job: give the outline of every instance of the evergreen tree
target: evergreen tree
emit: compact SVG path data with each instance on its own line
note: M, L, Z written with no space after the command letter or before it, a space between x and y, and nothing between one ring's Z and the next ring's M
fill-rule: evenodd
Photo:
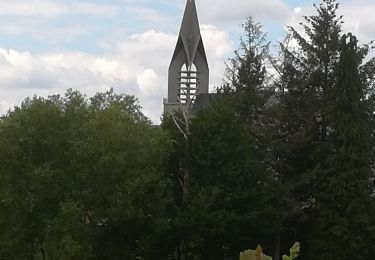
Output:
M192 121L192 151L195 161L193 168L192 183L196 198L192 198L191 207L196 213L197 219L200 219L197 229L202 230L206 238L197 246L201 253L201 258L211 258L205 251L221 252L216 256L220 259L238 259L238 253L251 245L255 248L258 243L262 243L266 249L272 247L273 235L275 228L275 209L272 203L274 196L274 185L270 171L258 159L256 155L257 151L256 141L253 135L248 132L248 125L240 116L236 115L236 109L228 98L224 97L218 99L213 105L200 113ZM209 223L210 217L215 225L211 228L207 226L203 226L199 223ZM202 202L206 205L199 210ZM201 201L204 197L206 201Z
M336 80L336 67L339 57L342 17L337 16L338 4L333 0L323 0L320 5L315 5L316 14L304 18L305 20L301 25L303 33L299 32L296 28L289 27L289 34L285 43L281 44L281 52L279 64L274 63L276 71L280 74L276 82L278 103L274 106L272 116L275 120L274 130L271 134L273 157L273 168L279 182L280 224L281 228L279 241L286 241L281 246L281 250L287 250L287 245L299 240L306 247L307 234L309 234L315 206L314 202L315 198L317 179L322 170L326 168L326 160L329 150L327 137L330 124L327 116L328 98ZM275 259L280 259L280 253L275 252Z
M240 39L240 46L234 53L234 57L230 59L226 65L225 79L225 83L223 87L219 89L219 93L228 95L232 100L232 105L235 110L246 123L249 133L254 137L256 150L255 156L264 164L270 159L269 152L270 149L268 132L274 123L269 119L268 110L269 104L275 100L273 96L273 87L270 74L267 69L270 64L270 43L267 39L267 34L263 32L263 27L261 23L255 21L252 17L248 17L243 25L244 34Z
M258 243L263 243L268 249L272 246L275 221L275 210L272 206L273 190L273 181L269 172L261 163L257 162L255 140L248 130L248 125L237 113L236 109L233 105L231 97L224 96L218 98L211 106L201 111L191 119L189 143L188 147L178 128L166 117L164 123L164 127L169 130L174 141L175 151L171 154L170 169L174 173L179 173L181 165L189 168L190 175L188 199L179 204L179 210L174 219L175 227L174 233L177 238L184 241L185 258L190 259L237 259L240 251ZM181 190L177 194L177 201L181 201ZM190 158L188 166L186 164L186 158ZM184 259L177 256L176 259ZM174 181L178 185L179 181Z
M330 94L330 104L328 114L332 128L329 136L331 140L332 152L328 158L327 163L328 167L322 174L320 185L322 190L317 197L318 220L312 241L312 245L307 255L309 260L321 258L328 259L371 259L375 258L372 242L375 238L374 213L374 208L370 198L369 189L370 168L369 123L366 103L364 94L365 90L360 78L359 66L363 60L355 36L349 35L342 38L340 61L338 65L337 80Z
M259 123L266 100L267 102L269 91L269 77L266 68L266 64L268 59L270 42L267 41L267 35L263 32L261 24L248 17L243 25L244 35L240 40L240 44L239 49L235 51L234 56L227 64L225 77L226 79L227 86L233 93L233 104L236 109L245 120L253 131L255 130L256 123Z

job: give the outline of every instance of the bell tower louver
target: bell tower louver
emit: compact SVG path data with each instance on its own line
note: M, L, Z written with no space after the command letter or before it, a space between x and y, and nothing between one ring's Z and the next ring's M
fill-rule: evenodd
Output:
M196 7L194 0L187 0L182 22L179 34L178 39L169 69L168 76L168 98L164 99L164 112L169 113L181 108L186 108L191 109L199 95L204 94L208 94L209 88L209 69L205 51L201 35Z

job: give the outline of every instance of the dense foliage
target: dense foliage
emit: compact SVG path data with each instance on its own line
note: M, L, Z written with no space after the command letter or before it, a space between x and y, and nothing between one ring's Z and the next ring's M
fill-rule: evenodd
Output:
M276 223L275 210L272 206L274 184L270 173L261 163L256 160L255 151L255 141L253 136L249 134L246 124L237 116L230 100L224 97L215 102L212 106L198 113L191 121L191 135L188 140L189 144L181 146L178 142L179 133L170 120L165 119L164 127L173 131L170 136L176 136L175 152L171 154L171 172L177 173L184 167L188 167L190 172L189 187L189 198L182 203L177 200L176 204L179 208L176 227L184 241L184 245L189 251L188 255L189 259L203 259L207 258L230 259L237 259L240 250L261 241L264 245L270 245L272 241L271 237ZM189 158L187 165L185 158Z
M162 126L155 127L141 112L137 100L131 96L114 94L113 90L88 98L76 91L68 90L65 95L45 98L29 98L0 118L0 259L148 259L153 260L238 259L241 251L261 245L277 260L289 252L289 247L296 241L301 241L290 251L292 260L300 255L301 259L375 259L375 213L374 196L375 132L374 99L375 59L368 57L372 45L359 45L357 38L342 29L343 17L338 16L339 5L333 0L324 0L316 7L316 14L306 17L299 28L290 27L277 55L273 55L261 25L250 18L243 25L245 33L233 58L228 61L224 85L220 87L211 105L194 114L187 110L164 116Z
M68 91L64 97L36 98L25 100L22 105L2 118L0 125L0 167L1 193L0 238L0 258L12 259L131 259L143 254L152 254L148 250L158 252L154 243L159 243L161 231L169 225L165 212L169 202L168 187L162 165L169 148L166 135L159 129L152 128L149 122L141 113L133 97L115 94L111 92L99 94L88 100L78 92Z
M357 46L357 38L351 35L342 36L340 61L337 67L337 80L330 94L332 99L327 113L332 124L332 133L329 134L331 150L327 158L327 170L320 172L320 191L316 197L318 219L315 224L315 228L309 259L315 259L320 256L326 259L367 259L375 254L371 244L375 238L374 229L375 225L374 216L374 205L370 198L369 181L371 177L369 136L369 123L366 105L363 101L365 97L360 78L359 66L362 61L361 53ZM330 252L337 252L333 256Z

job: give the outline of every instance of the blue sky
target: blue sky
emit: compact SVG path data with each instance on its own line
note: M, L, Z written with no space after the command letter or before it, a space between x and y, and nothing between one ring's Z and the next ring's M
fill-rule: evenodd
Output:
M104 91L112 87L118 92L136 95L144 108L144 113L157 123L162 110L162 99L166 94L166 83L167 69L177 37L185 0L7 0L0 0L0 113L4 113L12 106L19 103L27 96L39 95L46 96L51 94L62 93L68 88L75 88L90 96L98 91ZM232 54L237 45L241 32L240 25L248 15L263 23L271 41L276 42L283 38L285 25L297 25L303 15L311 13L313 1L305 0L196 0L202 33L209 61L211 74L210 86L220 85L224 69L224 63ZM355 32L364 42L375 38L375 17L375 0L341 0L341 13L345 15L345 29Z
M14 0L12 4L5 0L0 0L5 2L1 5L9 7L0 16L1 31L0 40L2 47L37 52L42 52L46 50L75 50L98 53L102 50L100 43L103 39L113 39L153 29L176 34L184 6L184 0L171 1L159 0L146 1L138 0L133 1L115 0L94 0L77 2L77 0L58 1L60 0L50 1L54 4L46 6L53 10L40 13L26 10L17 11L26 1ZM244 17L223 21L206 19L205 13L199 10L200 20L204 23L216 24L228 29L228 33L232 34L237 33L236 29L240 29L239 25ZM283 24L279 23L278 19L274 19L270 16L259 18L265 23L267 31L272 31L271 36L282 33ZM291 9L312 2L307 0L289 0L284 2ZM49 1L41 1L37 8L43 8L43 2ZM28 3L24 8L31 7ZM249 9L249 15L254 15ZM198 0L198 9L200 4Z

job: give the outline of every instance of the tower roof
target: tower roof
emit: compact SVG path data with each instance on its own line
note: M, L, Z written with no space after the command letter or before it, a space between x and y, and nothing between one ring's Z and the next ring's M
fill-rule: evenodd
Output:
M193 0L187 0L179 35L179 42L181 39L188 63L188 65L192 65L201 40L201 36L198 18L195 1ZM176 52L178 51L176 47Z
M168 97L164 103L164 112L175 111L180 108L187 108L194 104L198 95L209 93L209 68L200 30L195 0L187 0L186 5L177 42L171 62L168 71Z

